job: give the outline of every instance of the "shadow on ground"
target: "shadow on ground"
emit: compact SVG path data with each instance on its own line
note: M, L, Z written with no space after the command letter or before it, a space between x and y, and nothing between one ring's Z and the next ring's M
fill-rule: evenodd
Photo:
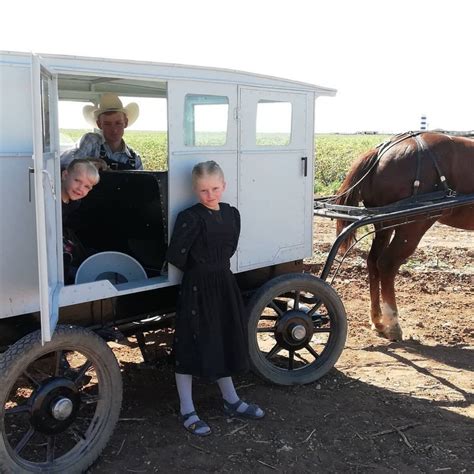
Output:
M212 426L213 434L206 438L198 438L186 432L177 421L178 406L172 365L164 364L154 367L124 362L123 373L125 391L121 419L108 446L90 472L95 473L137 472L273 472L472 472L474 468L472 457L472 419L446 410L436 403L401 394L365 383L334 370L320 381L309 385L284 387L266 384L252 374L235 380L242 398L256 402L268 411L265 420L251 422L227 419L223 416L219 393L215 384L196 383L194 392L196 406L200 414ZM406 349L456 364L456 351L463 348L421 346L408 343ZM392 351L390 345L371 350Z

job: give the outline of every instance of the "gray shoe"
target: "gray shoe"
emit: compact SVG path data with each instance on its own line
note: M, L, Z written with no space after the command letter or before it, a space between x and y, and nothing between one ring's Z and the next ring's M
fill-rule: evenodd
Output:
M257 420L261 419L265 416L265 412L259 407L255 404L249 404L245 411L239 413L238 409L244 402L239 399L238 401L232 404L224 400L224 410L227 415L249 419ZM258 413L259 409L262 413L260 414Z

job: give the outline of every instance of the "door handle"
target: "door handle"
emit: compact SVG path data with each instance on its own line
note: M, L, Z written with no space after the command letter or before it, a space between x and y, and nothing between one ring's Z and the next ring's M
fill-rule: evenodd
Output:
M305 178L307 175L308 160L307 157L302 157L301 159L303 163L303 172Z
M30 167L28 169L28 175L29 173L28 180L28 189L29 201L31 204L32 200L32 192L31 177L33 173L34 175L34 168Z

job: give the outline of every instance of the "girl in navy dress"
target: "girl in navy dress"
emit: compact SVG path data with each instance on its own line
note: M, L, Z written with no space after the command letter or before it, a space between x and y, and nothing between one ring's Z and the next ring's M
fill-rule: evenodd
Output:
M167 255L167 261L184 272L178 300L174 343L176 384L179 396L181 417L184 427L193 434L204 436L211 433L209 426L197 416L192 397L192 376L198 376L216 380L223 397L224 410L228 415L254 419L261 419L265 414L258 406L246 403L239 399L230 376L248 371L248 351L245 307L234 276L230 269L230 259L236 250L240 231L240 216L237 209L220 201L226 185L222 169L215 161L207 161L196 165L192 172L193 189L200 202L178 214Z

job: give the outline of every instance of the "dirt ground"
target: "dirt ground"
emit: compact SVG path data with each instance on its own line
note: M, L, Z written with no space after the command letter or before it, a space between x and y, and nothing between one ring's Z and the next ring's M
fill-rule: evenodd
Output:
M156 366L144 366L138 349L113 345L122 367L124 383L124 399L121 418L108 446L90 471L91 473L205 472L473 472L474 409L473 404L474 382L472 371L474 356L474 233L436 225L424 238L415 254L402 268L397 281L397 291L404 341L399 343L388 342L372 333L368 321L369 300L365 259L369 243L363 243L345 263L334 284L347 309L349 330L346 347L335 368L321 380L305 386L278 386L267 384L252 374L235 380L241 397L258 403L267 410L266 419L254 422L229 420L223 416L217 386L197 383L193 394L200 414L212 427L213 434L206 438L198 438L186 432L177 421L178 406L171 367L165 360ZM306 263L307 270L318 273L334 238L334 226L330 220L315 219L314 257Z

